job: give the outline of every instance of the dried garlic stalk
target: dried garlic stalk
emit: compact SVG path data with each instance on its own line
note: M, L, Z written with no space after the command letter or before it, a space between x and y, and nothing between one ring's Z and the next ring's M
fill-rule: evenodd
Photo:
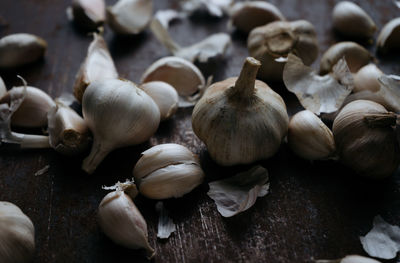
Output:
M176 231L176 227L172 219L168 216L168 212L161 201L160 201L156 203L156 209L159 214L158 228L157 237L161 239L168 239L171 234L172 233Z

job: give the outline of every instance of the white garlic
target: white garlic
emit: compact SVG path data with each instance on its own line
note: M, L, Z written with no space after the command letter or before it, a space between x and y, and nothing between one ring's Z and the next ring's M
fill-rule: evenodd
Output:
M359 6L353 2L345 1L341 1L335 5L332 15L333 19L333 26L336 31L344 36L352 38L367 39L372 37L376 30L376 26L374 22L370 16Z
M9 202L4 201L0 201L0 258L2 263L17 263L30 262L33 256L35 248L35 230L32 221L15 205Z
M107 8L107 21L109 25L113 31L119 34L137 34L144 30L150 22L152 17L153 5L153 0L119 0L116 4L112 6Z
M71 20L79 26L84 29L91 30L95 30L104 23L106 14L105 9L105 4L104 0L73 0L70 7L67 10L67 14Z
M288 122L288 117L285 104L282 98L263 82L256 80L257 71L261 65L256 59L250 57L245 60L243 68L238 78L231 78L215 83L208 88L204 95L195 106L192 115L192 121L193 131L206 145L211 157L219 164L228 166L239 164L246 164L270 157L277 152L283 138L287 134Z
M94 141L93 142L91 153L83 162L82 168L88 173L92 173L109 152L117 148L141 143L147 140L154 134L158 127L160 120L160 112L158 107L150 96L140 89L133 83L127 80L111 79L92 82L87 88L84 94L82 102L82 108L84 119L89 128L92 132Z
M169 144L163 144L155 146L143 152L134 169L133 174L140 193L149 198L156 199L178 198L188 193L201 184L204 179L204 174L200 166L198 157L185 147L181 145L171 143Z
M7 92L6 86L5 86L4 82L0 76L0 98L4 96Z
M168 119L172 117L178 109L179 97L177 91L172 86L165 82L159 81L153 81L142 84L138 87L143 90L154 100L158 107L160 111L160 120L163 121Z
M389 52L389 51L398 49L398 48L400 44L400 17L393 19L386 24L384 26L381 30L378 36L377 41L377 46L379 51L383 53Z
M380 88L380 84L378 78L383 75L383 73L376 65L371 63L363 67L355 74L354 75L354 87L353 92L359 92L364 90L368 90L374 92L379 90Z
M343 258L339 259L329 260L315 260L315 263L381 263L381 262L374 259L362 256L356 255L348 255Z

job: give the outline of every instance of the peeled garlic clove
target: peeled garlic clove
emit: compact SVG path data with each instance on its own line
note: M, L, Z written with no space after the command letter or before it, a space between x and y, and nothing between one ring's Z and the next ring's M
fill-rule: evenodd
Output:
M111 7L107 7L107 21L109 25L113 31L119 34L137 34L143 31L151 21L153 8L153 0L119 0L116 4Z
M202 74L198 68L192 63L184 59L177 57L165 57L158 60L151 65L144 73L141 78L141 83L144 83L152 81L162 81L167 83L174 87L177 91L179 95L184 96L188 96L192 95L197 92L205 86L205 80Z
M248 33L255 28L261 26L265 25L271 22L281 20L285 20L285 18L277 7L267 2L261 1L247 1L243 2L238 2L231 8L230 13L231 24L239 30L245 33Z
M188 149L182 145L172 144L163 144L155 146L143 152L134 169L133 174L140 193L149 198L154 199L165 199L174 197L178 198L188 193L201 184L204 179L204 174L202 170L197 156Z
M376 26L374 22L370 16L360 7L356 4L352 2L346 1L341 1L335 5L332 16L333 18L333 26L336 31L341 34L348 37L353 38L365 39L372 38L376 30Z
M0 98L4 96L7 92L6 86L5 85L1 77L0 78Z
M71 6L66 12L70 12L72 20L79 26L85 29L90 30L95 30L104 23L105 19L105 4L104 0L73 0Z
M321 160L333 157L335 150L335 145L332 132L315 114L308 110L304 110L295 114L290 120L288 134L288 143L293 152L303 158L310 160Z
M331 72L332 68L338 61L340 59L344 57L349 68L352 73L356 73L361 67L370 63L372 57L370 53L365 48L358 44L354 42L346 41L348 42L340 42L335 44L328 49L322 56L320 66L320 74L324 75Z
M400 162L400 150L397 142L394 128L397 116L393 113L389 112L381 105L371 101L363 100L357 100L346 105L340 112L335 119L333 125L333 132L337 150L340 160L358 173L363 176L374 178L382 178L390 176L397 168Z
M378 80L378 78L384 74L376 65L371 63L363 67L355 74L354 75L354 92L360 92L358 91L368 90L374 92L379 90L380 88L380 84Z
M110 79L117 78L118 74L112 58L109 52L106 44L102 36L98 34L94 33L94 38L90 45L88 49L87 55L84 61L81 65L76 77L74 85L74 95L79 102L82 102L82 98L86 88L90 83L96 80Z
M357 255L349 255L345 257L340 259L330 260L315 260L315 263L379 263L381 262L374 259Z
M179 97L177 91L172 86L165 82L159 81L148 82L143 84L139 87L147 93L155 102L159 108L160 112L160 117L161 121L171 118L178 108Z
M157 129L160 121L160 112L158 107L151 97L142 90L137 88L135 84L127 80L111 79L92 82L87 88L84 94L82 102L82 108L84 119L89 128L92 132L94 141L90 155L83 161L82 169L89 173L93 173L96 168L109 152L117 148L143 143L151 137Z
M0 257L2 263L30 262L33 257L35 248L35 230L32 221L15 205L9 202L4 201L0 201Z
M122 191L118 190L105 195L99 206L98 215L99 224L101 228L108 237L116 243L130 249L145 249L150 260L155 254L154 249L149 245L148 241L147 224L140 212L135 205L130 197Z
M212 159L221 165L229 166L239 164L246 164L270 157L277 152L283 138L287 134L288 122L288 117L285 104L281 97L263 82L256 80L257 71L261 65L255 58L248 57L238 78L229 78L223 81L215 83L208 88L204 95L195 106L192 115L192 121L193 131L206 145Z
M378 50L384 53L393 50L398 50L399 44L400 46L400 17L399 17L390 21L384 26L379 34L377 41L377 44Z

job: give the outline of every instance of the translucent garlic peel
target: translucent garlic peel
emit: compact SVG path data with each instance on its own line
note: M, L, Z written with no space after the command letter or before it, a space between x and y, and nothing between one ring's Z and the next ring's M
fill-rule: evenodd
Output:
M378 80L381 85L380 84L380 89L375 93L378 97L383 98L385 106L389 109L394 111L398 113L400 113L400 82L397 76L389 75L383 75L378 78Z
M183 10L185 12L189 14L195 13L196 11L200 11L205 10L209 15L217 17L221 17L226 13L229 8L229 7L233 2L233 0L184 0L181 5Z
M398 47L400 43L400 17L399 17L390 21L386 24L384 26L378 36L377 41L377 46L380 51L385 53L386 52L390 51L390 50L398 48Z
M159 214L158 228L157 233L157 237L161 239L165 239L169 237L172 233L176 231L176 227L171 218L169 217L168 212L161 201L160 201L156 203L156 209Z

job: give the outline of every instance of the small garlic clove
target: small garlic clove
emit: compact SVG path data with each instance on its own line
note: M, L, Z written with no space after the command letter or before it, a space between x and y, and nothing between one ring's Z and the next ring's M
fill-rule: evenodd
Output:
M377 46L379 51L383 53L390 52L388 51L394 50L398 50L398 48L400 44L400 17L399 17L390 21L386 24L384 26L381 30L377 39Z
M343 258L339 259L329 260L316 260L313 262L318 263L381 263L381 262L374 259L362 256L356 255L348 255Z
M87 55L84 61L81 65L79 70L77 74L73 89L73 93L77 100L81 103L83 95L87 86L92 82L96 80L110 79L114 79L118 77L118 73L112 58L108 50L107 45L102 36L98 34L94 33L94 38L88 48Z
M178 108L179 98L178 94L174 87L165 82L159 81L153 81L142 84L138 87L144 90L155 102L160 110L160 120L162 121L166 120L170 118L174 115Z
M353 92L359 92L364 90L368 90L374 92L378 91L380 88L380 84L378 80L379 77L383 75L383 73L376 65L371 63L363 67L355 74L354 75L354 87Z
M73 0L71 6L67 9L67 13L70 13L71 18L76 24L84 29L91 30L95 30L104 23L106 14L105 9L105 4L104 0Z
M109 25L114 32L118 34L137 34L143 31L147 27L150 22L152 17L153 7L153 0L119 0L116 4L112 6L107 8L107 21Z
M25 65L33 62L38 60L43 57L45 52L47 48L47 44L45 40L37 36L30 34L23 33L14 34L8 35L0 39L0 68L13 68Z
M332 15L333 19L333 26L336 31L341 34L347 37L355 39L367 39L372 38L376 30L376 26L374 22L370 16L359 6L353 2L345 1L341 1L335 5Z
M354 42L347 41L345 42L340 42L333 45L323 54L321 59L320 66L320 74L324 75L330 72L335 64L342 58L345 57L346 62L349 68L352 73L356 73L360 68L370 63L372 57L370 53L365 48L358 44Z
M7 92L7 90L5 84L0 76L0 98L2 98Z
M151 148L142 153L142 157L138 161L133 171L133 175L138 186L140 193L149 198L154 199L165 199L174 197L178 198L188 193L201 184L204 179L204 173L201 168L197 156L184 146L170 143L158 145Z
M100 203L98 211L98 220L101 228L107 236L117 244L121 245L130 249L145 249L150 260L155 254L154 249L149 245L148 240L147 226L146 222L130 197L122 191L117 190L106 195Z
M271 22L281 20L285 20L285 18L277 7L267 2L261 1L246 1L244 2L237 2L230 10L230 23L236 28L244 33L248 33L255 28L261 26L265 25Z

